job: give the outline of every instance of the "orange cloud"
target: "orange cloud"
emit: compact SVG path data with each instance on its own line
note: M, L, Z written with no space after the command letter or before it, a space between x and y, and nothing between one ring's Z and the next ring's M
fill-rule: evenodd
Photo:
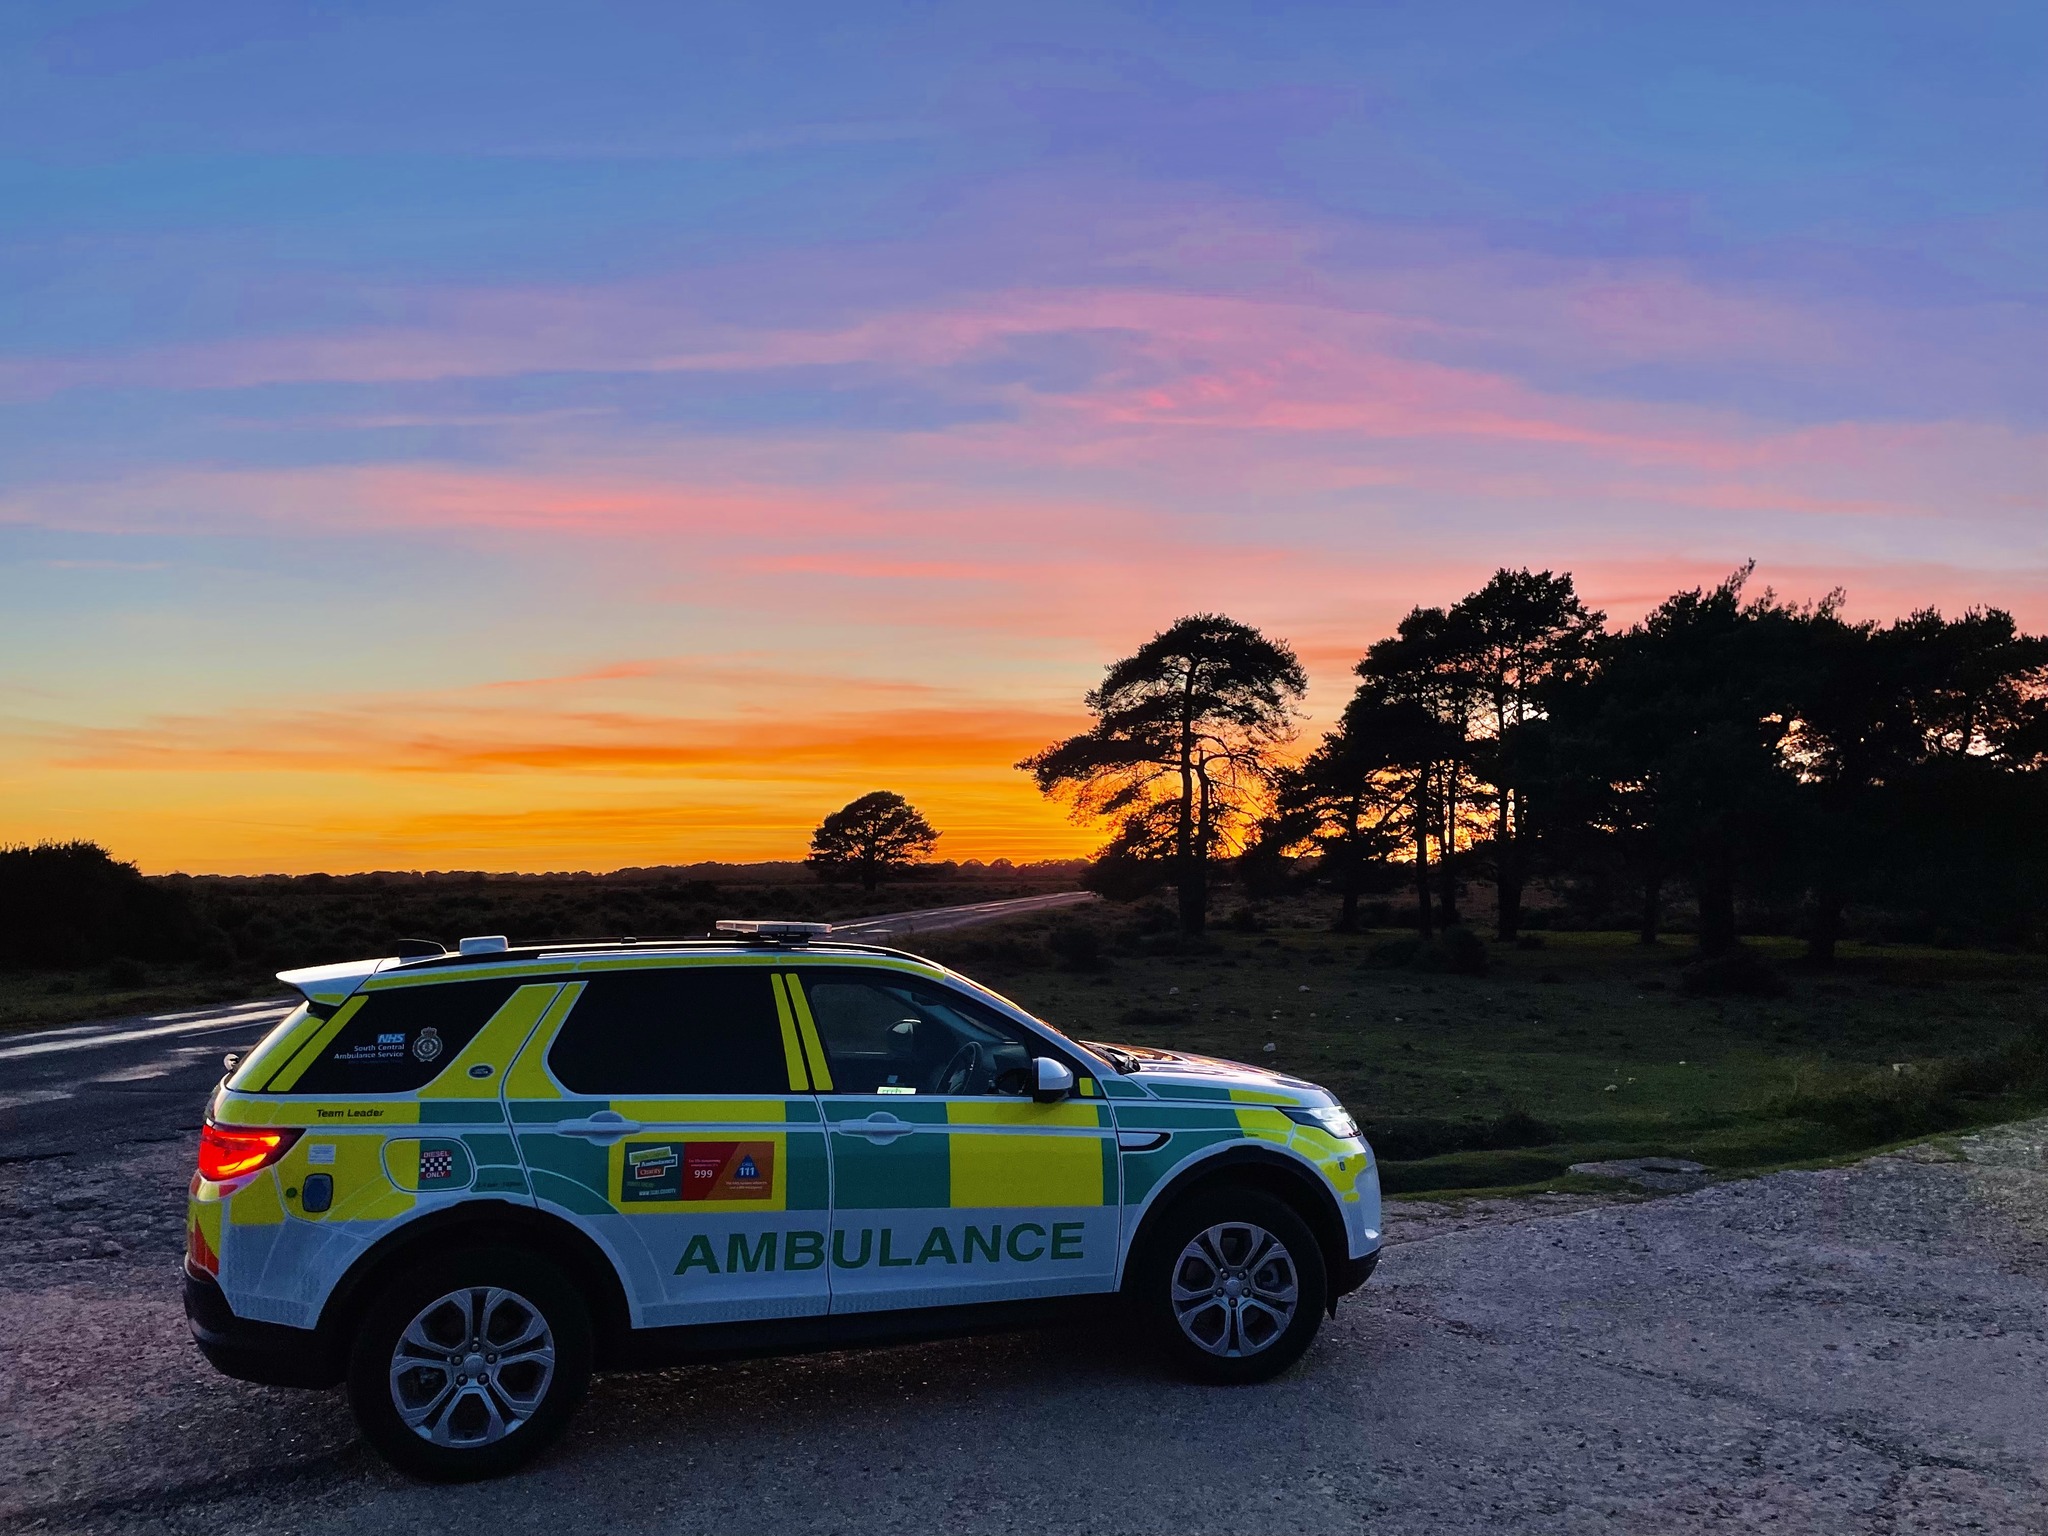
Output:
M16 808L39 807L14 836L96 835L153 868L233 870L400 867L603 867L712 858L799 858L820 816L857 795L882 786L907 794L945 832L944 854L956 858L1063 856L1085 851L1101 839L1042 800L1013 763L1081 724L1077 713L953 696L927 685L733 666L746 683L747 708L718 714L684 713L697 669L660 660L616 663L561 677L481 684L473 689L365 698L326 708L172 715L121 728L42 728L38 752L18 756L6 783ZM669 690L677 708L605 698L653 680Z

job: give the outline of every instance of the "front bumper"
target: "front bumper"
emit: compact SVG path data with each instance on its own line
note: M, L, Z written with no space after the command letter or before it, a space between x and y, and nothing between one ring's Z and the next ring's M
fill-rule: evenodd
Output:
M1336 1299L1360 1289L1372 1275L1380 1259L1382 1250L1377 1248L1364 1256L1344 1259L1334 1266L1330 1274L1330 1296L1333 1309Z
M323 1388L337 1384L344 1374L337 1354L316 1331L236 1317L217 1280L186 1269L184 1283L184 1304L189 1326L200 1351L217 1370L236 1379L272 1386Z

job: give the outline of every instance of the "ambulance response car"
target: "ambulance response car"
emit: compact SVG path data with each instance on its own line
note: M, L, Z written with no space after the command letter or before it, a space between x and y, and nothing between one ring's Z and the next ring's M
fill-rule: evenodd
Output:
M708 940L508 948L502 938L406 944L402 956L281 973L306 1001L230 1071L211 1102L190 1197L185 1303L199 1348L225 1374L270 1385L346 1386L364 1435L402 1469L439 1479L494 1475L531 1459L564 1427L594 1371L1014 1327L1117 1298L1184 1373L1223 1384L1265 1380L1301 1356L1326 1310L1369 1277L1380 1249L1378 1169L1350 1114L1313 1084L1226 1061L1073 1040L958 973L898 950L831 941L820 925L744 923Z

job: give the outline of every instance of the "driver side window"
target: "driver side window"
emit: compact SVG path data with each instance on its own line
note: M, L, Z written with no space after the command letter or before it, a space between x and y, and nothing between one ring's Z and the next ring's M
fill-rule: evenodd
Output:
M828 1060L837 1093L915 1096L1022 1095L1028 1087L1030 1058L1044 1049L1006 1019L962 995L912 976L870 969L804 969L799 975L803 992Z

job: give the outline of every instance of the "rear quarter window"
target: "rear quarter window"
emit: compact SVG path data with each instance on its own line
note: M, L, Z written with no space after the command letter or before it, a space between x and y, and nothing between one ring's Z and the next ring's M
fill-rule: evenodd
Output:
M593 975L549 1051L547 1066L566 1089L579 1094L635 1096L708 1095L787 1095L791 1089L768 967L684 966Z
M440 1073L512 995L521 983L510 980L415 985L367 994L362 1005L288 1090L297 1094L321 1095L404 1092L423 1087Z

